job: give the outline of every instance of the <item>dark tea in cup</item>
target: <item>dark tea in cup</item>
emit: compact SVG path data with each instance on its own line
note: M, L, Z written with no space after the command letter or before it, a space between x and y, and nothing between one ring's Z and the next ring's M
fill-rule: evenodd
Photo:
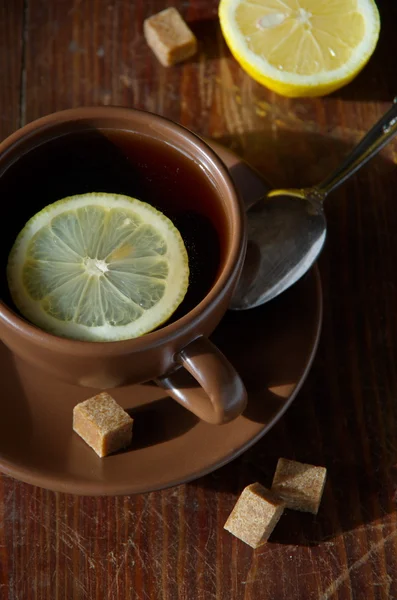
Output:
M212 286L219 268L223 229L222 219L216 199L216 189L210 179L202 176L200 164L193 162L176 148L159 143L155 137L145 136L138 137L126 131L109 128L66 133L54 139L47 140L22 156L0 176L0 197L15 199L12 208L15 215L3 237L3 246L8 250L2 254L1 277L2 300L13 306L5 278L7 256L19 232L30 218L44 207L62 198L92 192L116 193L139 199L152 205L169 217L181 234L188 253L190 274L188 291L183 301L167 323L174 321L188 312L202 300Z

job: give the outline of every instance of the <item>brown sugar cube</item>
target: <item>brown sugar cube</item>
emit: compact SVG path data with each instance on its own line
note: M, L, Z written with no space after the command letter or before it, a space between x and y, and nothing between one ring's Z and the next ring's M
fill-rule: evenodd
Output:
M103 392L93 397L80 403L74 407L73 414L73 428L94 451L101 457L105 456L127 446L131 443L133 419L124 411L108 393Z
M271 491L278 495L285 503L287 507L295 510L317 514L321 500L326 480L326 468L311 465L280 458L278 462L272 485Z
M265 543L274 529L282 514L284 509L284 502L257 482L246 487L241 494L233 510L224 526L225 529L253 548L257 548Z
M189 58L195 54L197 50L197 42L196 38L179 13L175 8L171 7L164 10L150 17L144 21L144 33L147 43L161 63L165 66L170 66Z

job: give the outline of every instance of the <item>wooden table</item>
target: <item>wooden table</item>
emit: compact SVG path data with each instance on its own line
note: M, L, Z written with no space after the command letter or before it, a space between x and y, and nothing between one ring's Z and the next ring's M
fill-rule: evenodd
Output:
M312 371L297 400L279 424L252 449L226 467L191 484L139 497L93 498L52 493L5 477L0 477L0 596L2 600L58 599L91 600L154 599L175 600L260 600L397 599L397 239L397 147L392 145L331 198L327 206L329 237L320 264L325 296L324 324L321 343ZM67 107L96 104L133 106L165 115L236 150L261 170L274 185L307 185L321 179L384 111L397 90L395 73L397 6L392 0L379 1L383 27L377 51L365 71L347 88L323 99L288 100L274 95L249 79L230 56L219 30L216 0L165 1L158 0L0 0L0 139L36 117ZM287 513L269 543L257 553L222 530L224 522L243 486L258 479L269 485L279 455L328 466L329 477L318 518L298 513ZM169 4L179 7L201 40L197 59L168 70L161 67L147 47L142 36L142 20Z

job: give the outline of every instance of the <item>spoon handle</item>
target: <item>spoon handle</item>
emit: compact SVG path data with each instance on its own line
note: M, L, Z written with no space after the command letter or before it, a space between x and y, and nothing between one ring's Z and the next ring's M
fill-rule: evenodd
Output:
M315 186L315 190L320 193L323 198L336 188L357 171L386 145L397 133L397 97L395 97L391 107L362 139L337 169L329 176L324 179L319 185Z

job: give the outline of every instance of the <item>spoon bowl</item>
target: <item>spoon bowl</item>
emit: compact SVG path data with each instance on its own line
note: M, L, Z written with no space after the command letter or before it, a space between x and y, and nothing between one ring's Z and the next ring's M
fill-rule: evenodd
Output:
M243 272L232 299L231 309L242 310L255 307L266 302L280 294L298 280L312 265L323 247L326 236L326 221L322 203L314 197L307 196L302 192L297 191L296 195L287 195L281 192L270 194L261 204L255 204L249 212L248 227L248 244Z

